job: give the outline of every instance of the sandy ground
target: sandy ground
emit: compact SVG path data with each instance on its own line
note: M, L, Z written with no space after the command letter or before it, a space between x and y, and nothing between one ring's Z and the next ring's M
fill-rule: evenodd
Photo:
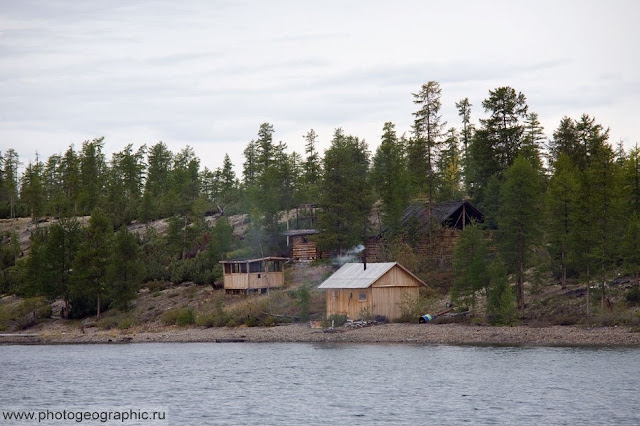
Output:
M312 328L307 324L295 324L266 328L261 327L211 328L150 327L127 330L100 330L94 327L83 329L61 325L55 328L48 328L40 332L32 330L22 335L0 335L0 344L65 344L110 343L177 342L332 342L367 343L403 343L522 346L619 346L640 347L640 333L624 327L597 327L591 328L572 326L531 327L527 326L505 327L494 327L457 324L391 324L375 325L358 328L338 328L331 330Z

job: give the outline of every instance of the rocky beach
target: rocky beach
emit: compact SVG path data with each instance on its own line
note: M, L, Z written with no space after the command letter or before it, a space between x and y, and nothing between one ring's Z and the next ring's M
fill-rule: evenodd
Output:
M331 329L313 328L308 324L295 324L272 327L251 327L185 328L173 326L141 327L128 330L103 330L93 327L78 328L59 324L22 334L18 333L0 335L0 344L93 344L116 343L185 342L286 342L385 343L476 345L537 346L549 346L640 347L640 332L633 328L623 327L547 326L541 327L525 326L503 327L481 326L462 324L386 324L357 327L343 327Z

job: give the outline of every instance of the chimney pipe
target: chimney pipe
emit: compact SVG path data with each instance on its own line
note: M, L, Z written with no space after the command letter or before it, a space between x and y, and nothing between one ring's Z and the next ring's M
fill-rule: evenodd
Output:
M366 245L363 251L363 256L364 270L368 269L367 268L367 252Z

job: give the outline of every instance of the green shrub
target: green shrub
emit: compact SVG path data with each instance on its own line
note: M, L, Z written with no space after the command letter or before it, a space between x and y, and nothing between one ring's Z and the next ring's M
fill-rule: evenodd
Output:
M488 292L487 309L487 313L490 323L494 325L511 325L515 323L517 318L517 310L515 300L514 289L509 285L506 274L504 264L501 260L496 260L489 266L490 276L490 284Z
M268 316L263 322L263 326L268 327L272 327L276 325L276 321L275 317L272 316Z
M197 314L195 323L197 326L204 327L208 328L216 326L216 314L213 312L209 312L205 313L199 313Z
M117 328L123 330L130 328L136 324L136 318L132 314L122 313L117 313L117 314L105 316L100 319L96 324L98 328L107 330Z
M341 314L332 314L327 317L322 323L323 327L331 327L332 325L335 327L339 327L343 325L347 322L347 315Z
M397 322L412 323L417 321L419 317L429 312L433 304L433 295L426 289L421 289L417 299L406 293L403 296L400 302L400 308L401 314L400 318L395 319Z
M146 282L143 286L143 287L147 287L152 293L159 292L162 290L169 288L169 283L163 280L154 280Z
M18 303L0 305L0 330L20 330L34 326L43 320L49 318L52 314L52 309L44 297L34 297L25 299Z
M118 326L119 329L124 330L128 329L134 326L137 322L134 316L127 316L119 321Z
M229 315L221 309L219 310L215 309L217 310L213 312L199 313L196 317L196 325L207 328L212 327L224 327L230 319Z
M229 318L226 324L227 327L236 327L237 325L236 321L232 318Z
M186 326L195 323L196 317L195 312L190 308L174 308L176 309L171 309L162 314L161 318L162 322L166 325L173 325Z
M185 308L181 309L178 315L176 320L176 324L179 326L185 326L190 325L195 323L195 313L192 309L188 308Z
M101 329L110 329L117 328L118 326L118 319L114 316L107 316L100 319L100 320L96 322L96 326Z
M640 302L640 286L632 286L634 287L630 288L626 296L626 301L631 305L638 305Z

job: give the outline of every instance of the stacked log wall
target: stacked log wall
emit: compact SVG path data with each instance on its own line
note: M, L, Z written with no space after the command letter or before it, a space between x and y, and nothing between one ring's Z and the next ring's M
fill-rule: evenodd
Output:
M442 228L433 231L431 235L427 234L426 232L418 237L414 245L415 252L421 260L426 260L433 267L439 269L451 269L453 266L453 262L455 246L461 234L461 230L453 228ZM367 257L367 261L372 262L381 262L394 260L387 258L385 247L386 242L384 238L374 237L368 239L366 243Z

